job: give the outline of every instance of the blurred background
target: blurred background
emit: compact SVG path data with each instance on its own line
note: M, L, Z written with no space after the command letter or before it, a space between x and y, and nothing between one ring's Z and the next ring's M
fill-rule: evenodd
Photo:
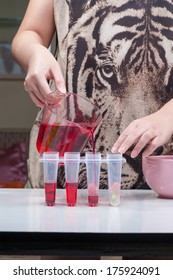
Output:
M26 0L1 0L0 3L0 130L4 129L13 130L29 130L31 127L36 115L37 109L30 99L28 95L24 90L23 84L24 80L24 73L20 73L20 69L16 63L12 59L10 48L11 41L15 34L17 30L21 20L24 14L28 1Z
M29 136L32 125L33 124L38 110L31 100L29 96L25 91L23 85L25 74L19 66L15 62L11 54L11 42L18 28L29 0L0 0L0 187L24 187L27 180L27 164L28 152Z

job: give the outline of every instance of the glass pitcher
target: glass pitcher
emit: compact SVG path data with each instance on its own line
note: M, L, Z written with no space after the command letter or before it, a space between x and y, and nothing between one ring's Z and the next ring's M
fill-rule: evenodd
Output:
M37 123L39 123L39 131L37 140L36 144L38 152L42 155L45 151L55 151L59 152L59 156L63 157L65 152L81 152L90 138L93 138L93 134L96 128L102 119L102 115L100 109L87 99L77 94L72 93L68 93L64 94L57 91L54 91L49 94L39 116L39 120L37 117Z

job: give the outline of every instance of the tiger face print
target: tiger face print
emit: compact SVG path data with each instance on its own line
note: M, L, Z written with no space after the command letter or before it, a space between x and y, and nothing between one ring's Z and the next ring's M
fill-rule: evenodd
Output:
M134 120L152 113L158 110L173 97L173 0L94 0L59 0L55 2L55 20L57 25L57 29L61 27L62 20L63 36L59 35L59 51L58 58L65 74L68 91L75 92L88 98L97 105L101 109L103 117L103 121L96 131L95 136L96 150L101 152L105 156L111 149L115 141L128 124ZM135 159L131 159L129 151L124 155L128 162L123 166L122 183L122 188L135 188L144 186L145 182L142 174L141 155ZM102 188L107 187L107 166L102 166L100 183ZM80 183L81 187L86 187L85 166L80 171ZM168 153L173 149L172 142L161 148L159 152ZM66 26L61 15L63 14L64 18L68 18ZM91 146L89 143L85 150L91 150Z

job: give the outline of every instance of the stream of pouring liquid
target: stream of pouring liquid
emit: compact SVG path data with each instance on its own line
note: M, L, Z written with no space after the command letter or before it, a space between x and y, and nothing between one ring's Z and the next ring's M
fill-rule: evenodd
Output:
M88 202L89 206L94 207L98 204L98 195L96 192L93 196L93 193L92 195L88 193ZM93 173L94 171L94 182L89 184L91 185L89 186L88 187L88 188L92 188L96 190L98 188L96 184L97 180L96 175L97 177L96 170L96 164L98 163L94 163L94 167L92 168L94 168ZM94 131L91 130L90 133L91 131L91 141L92 151L94 155L95 153L95 144L94 135Z

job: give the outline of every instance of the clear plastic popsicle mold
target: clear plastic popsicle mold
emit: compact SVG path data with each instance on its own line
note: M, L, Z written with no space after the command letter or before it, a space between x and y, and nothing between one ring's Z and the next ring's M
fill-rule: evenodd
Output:
M59 153L55 152L50 152L52 153L47 152L43 154L43 164L44 176L45 194L45 199L46 203L48 206L52 206L55 204L56 194L57 179L58 165L59 157Z
M120 154L107 153L107 157L101 157L101 153L97 152L95 153L87 152L84 157L80 157L80 152L65 152L63 157L59 157L59 154L55 152L45 152L39 161L43 163L44 172L45 192L47 205L54 205L55 199L57 176L58 168L58 164L64 164L65 168L66 190L66 194L67 204L70 206L75 206L77 199L78 178L80 163L84 163L86 166L87 183L88 191L88 204L91 206L95 206L98 204L99 192L100 170L102 162L107 164L108 179L108 183L109 205L114 206L118 206L120 202L121 174L122 176L122 166L126 161L124 157Z
M116 154L108 153L107 156L108 174L108 188L109 198L109 202L111 206L118 206L120 202L120 194L121 182L122 164L122 154Z
M67 205L70 206L75 206L77 201L77 197L78 181L79 166L80 160L80 153L76 152L70 153L72 152L66 152L64 155L65 174L66 182L66 195Z
M89 206L95 206L98 204L99 192L100 171L101 159L101 153L97 152L98 153L87 152L85 155L86 165L87 177L88 195L88 202Z

